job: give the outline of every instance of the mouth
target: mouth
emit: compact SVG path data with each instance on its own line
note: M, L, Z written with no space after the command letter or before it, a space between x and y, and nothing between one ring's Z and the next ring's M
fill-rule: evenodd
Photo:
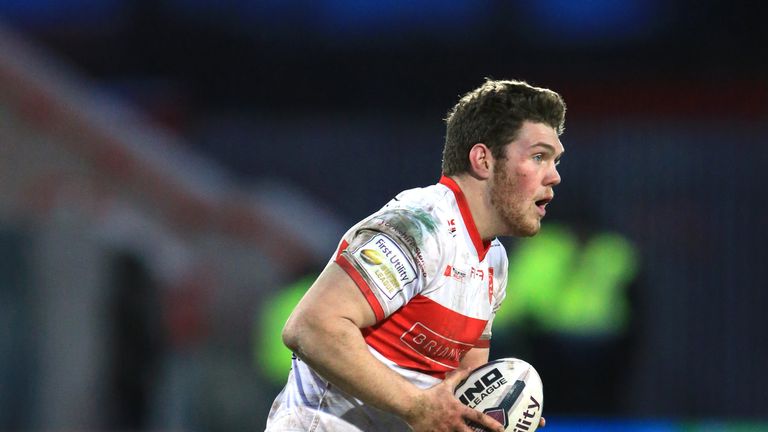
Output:
M551 196L535 201L535 204L539 212L540 216L542 216L543 217L546 213L546 207L552 200L553 198L554 197Z

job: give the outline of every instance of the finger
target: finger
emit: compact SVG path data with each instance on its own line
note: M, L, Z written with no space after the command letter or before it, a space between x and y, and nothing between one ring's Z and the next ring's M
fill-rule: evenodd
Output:
M460 425L456 430L460 432L476 432L479 430L486 430L484 429L479 429L479 426L475 424L471 424L467 423L469 424Z
M490 431L500 432L504 432L504 426L500 423L491 417L476 410L467 408L467 410L464 418L481 426L485 428Z
M471 369L464 367L460 367L448 373L443 381L449 385L452 390L473 371Z
M546 426L546 419L543 417L541 417L539 427L542 428Z

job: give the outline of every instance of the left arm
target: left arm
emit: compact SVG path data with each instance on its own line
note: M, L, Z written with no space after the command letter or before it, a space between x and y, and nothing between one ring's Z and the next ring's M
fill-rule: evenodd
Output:
M488 362L489 358L489 348L471 348L465 355L461 360L459 367L463 369L467 369L472 370Z

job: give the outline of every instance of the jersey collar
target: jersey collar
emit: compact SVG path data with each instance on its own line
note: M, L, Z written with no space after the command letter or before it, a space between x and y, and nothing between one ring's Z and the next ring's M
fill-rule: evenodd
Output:
M449 177L444 175L440 177L439 183L444 185L450 189L454 194L457 203L463 220L477 253L479 261L483 261L490 248L491 241L483 241L477 228L473 218L465 196L457 183Z

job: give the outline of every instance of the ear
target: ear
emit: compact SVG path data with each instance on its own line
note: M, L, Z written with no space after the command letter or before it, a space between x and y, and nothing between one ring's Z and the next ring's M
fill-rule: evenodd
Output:
M484 143L477 143L470 149L469 156L470 173L475 177L483 180L487 179L491 176L493 167L494 160L490 149Z

